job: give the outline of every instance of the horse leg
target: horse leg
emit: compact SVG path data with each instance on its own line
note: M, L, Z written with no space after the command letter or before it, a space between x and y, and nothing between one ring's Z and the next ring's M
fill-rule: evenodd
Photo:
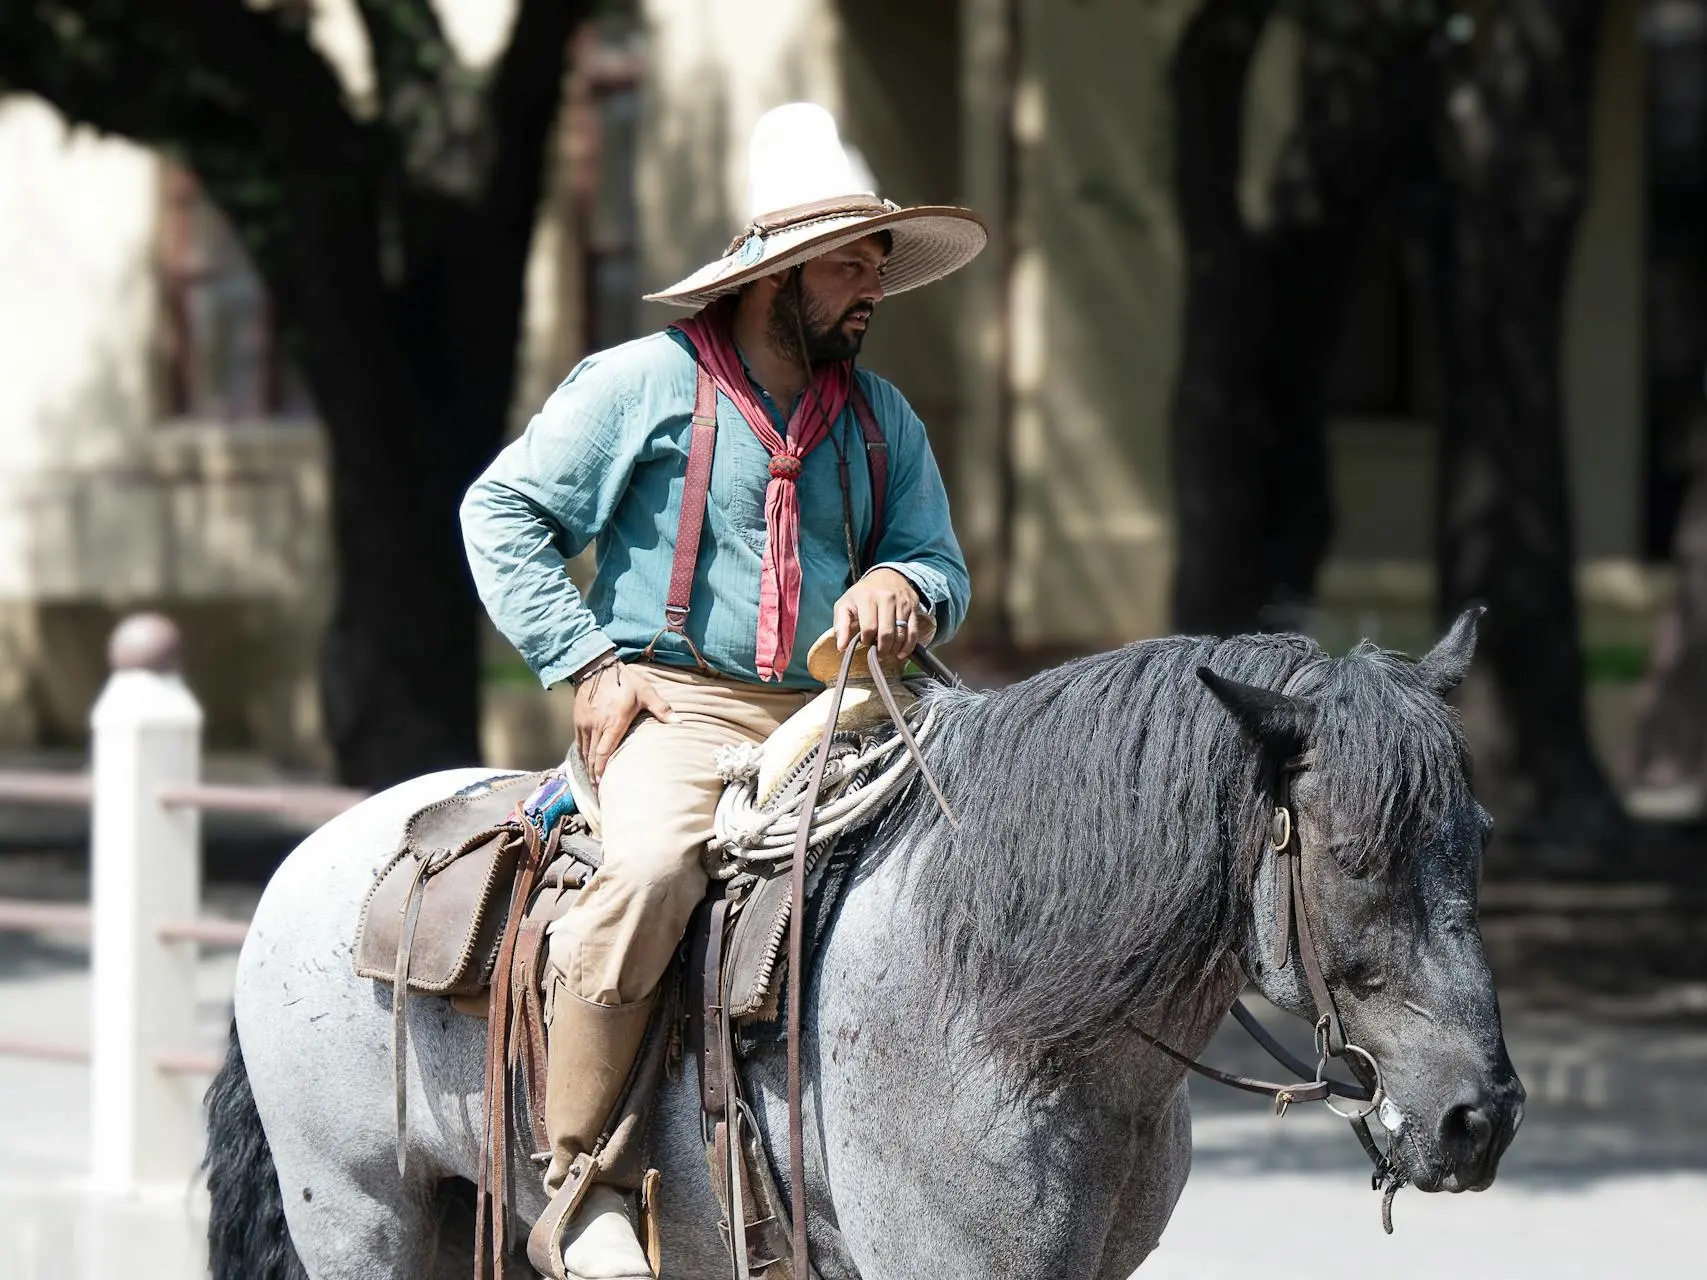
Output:
M1091 1280L1098 1276L1130 1145L1122 1131L1127 1118L1107 1115L1070 1097L1037 1104L1006 1102L1002 1081L957 1054L936 1062L937 1050L909 1018L886 1027L878 1016L840 1023L819 1037L840 1041L841 1061L819 1077L823 1094L822 1125L829 1186L850 1270L865 1280L896 1280L925 1274L936 1280Z
M290 1238L310 1280L413 1280L434 1274L441 1212L438 1174L415 1158L406 1176L399 1174L391 1135L373 1132L371 1107L367 1115L341 1114L316 1102L311 1071L306 1082L286 1069L282 1079L258 1065L253 1085L266 1125L266 1136Z
M840 1273L878 1280L928 1275L935 1280L1100 1280L1116 1258L1140 1258L1152 1246L1160 1223L1130 1239L1120 1216L1131 1202L1154 1211L1177 1195L1177 1133L1165 1120L1178 1107L1171 1086L1159 1093L1130 1088L1121 1071L1097 1072L1037 1095L1016 1088L967 1034L965 1019L942 1020L928 951L906 907L904 860L892 857L850 887L823 951L808 1010L807 1073L813 1084L806 1133L817 1143L846 1261ZM775 1150L783 1119L773 1104L769 1126Z
M210 1274L216 1280L297 1280L305 1269L310 1280L379 1280L383 1277L432 1276L437 1268L425 1264L436 1255L439 1206L417 1185L409 1188L395 1170L345 1162L343 1147L327 1144L318 1124L302 1125L297 1110L265 1129L235 1026L226 1062L208 1092L207 1166L210 1195Z
M286 1162L278 1169L282 1185L301 1185L314 1199L286 1198L291 1234L310 1280L414 1280L439 1273L439 1207L431 1190L399 1180L393 1167L390 1179L369 1177L376 1171L323 1160Z

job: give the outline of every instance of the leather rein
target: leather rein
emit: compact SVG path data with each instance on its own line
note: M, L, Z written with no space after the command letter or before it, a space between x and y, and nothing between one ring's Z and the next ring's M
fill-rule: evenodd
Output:
M1230 1087L1271 1097L1278 1118L1294 1103L1321 1102L1348 1122L1373 1166L1371 1189L1383 1191L1382 1222L1385 1233L1392 1234L1391 1206L1394 1197L1408 1179L1374 1140L1367 1121L1387 1100L1379 1064L1370 1052L1347 1040L1336 1004L1323 975L1304 888L1302 847L1290 797L1292 776L1309 769L1307 756L1286 763L1271 823L1269 849L1274 856L1276 919L1272 965L1281 970L1290 964L1294 936L1305 980L1318 1015L1313 1031L1318 1062L1312 1069L1282 1046L1241 999L1235 1001L1230 1012L1238 1023L1274 1060L1302 1079L1287 1083L1271 1082L1220 1070L1185 1055L1138 1026L1133 1028L1141 1039L1190 1070ZM1376 1079L1373 1088L1328 1077L1326 1070L1329 1059L1360 1057ZM1332 1103L1333 1096L1359 1103L1362 1109L1344 1111Z
M804 1159L801 1052L806 885L808 854L812 841L811 820L819 798L839 716L859 644L855 641L843 650L837 680L832 687L825 727L817 748L792 852L786 1000L787 1008L787 1102L794 1275L802 1280L815 1275L810 1265ZM951 825L958 821L926 761L897 702L874 646L864 649L867 670L889 716L926 783ZM921 644L913 650L913 659L934 678L945 683L958 684L951 671Z

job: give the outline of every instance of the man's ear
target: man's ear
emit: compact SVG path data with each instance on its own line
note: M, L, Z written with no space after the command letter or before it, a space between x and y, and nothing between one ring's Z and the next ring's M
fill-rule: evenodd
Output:
M768 305L771 300L793 282L798 280L803 270L803 263L782 271L771 273L754 279L744 288L756 290L761 300ZM796 284L795 288L803 288L803 284Z

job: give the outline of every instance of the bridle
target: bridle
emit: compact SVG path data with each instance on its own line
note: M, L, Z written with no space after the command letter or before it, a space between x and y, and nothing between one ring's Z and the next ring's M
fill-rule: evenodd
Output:
M1227 1086L1272 1097L1278 1118L1294 1103L1321 1102L1348 1122L1373 1165L1371 1189L1383 1191L1382 1222L1385 1233L1392 1234L1391 1205L1396 1194L1408 1181L1388 1152L1379 1148L1368 1127L1368 1117L1380 1110L1387 1099L1380 1065L1371 1053L1346 1038L1343 1024L1322 970L1304 887L1303 852L1291 797L1292 779L1311 768L1308 752L1283 764L1270 825L1269 848L1275 859L1275 916L1273 966L1282 970L1290 964L1294 936L1305 981L1318 1015L1313 1029L1317 1060L1313 1070L1283 1047L1241 1000L1235 1000L1231 1012L1238 1024L1276 1061L1302 1079L1291 1083L1270 1082L1219 1070L1189 1057L1138 1026L1132 1029L1147 1043L1193 1071ZM1373 1088L1327 1077L1327 1063L1334 1058L1361 1058L1374 1078ZM1336 1097L1362 1104L1361 1109L1343 1110L1331 1101Z

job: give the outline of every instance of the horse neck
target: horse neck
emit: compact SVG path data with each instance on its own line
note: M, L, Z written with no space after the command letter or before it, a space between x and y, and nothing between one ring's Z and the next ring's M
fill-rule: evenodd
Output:
M854 913L866 918L870 911L883 923L874 931L863 925L857 927L864 939L861 947L864 972L911 975L913 980L898 985L906 994L899 997L920 1021L920 1032L938 1011L930 999L930 953L925 935L911 925L917 916L911 905L916 884L901 858L889 858L875 869ZM1131 1034L1113 1038L1104 1052L1081 1065L1070 1088L1080 1103L1097 1113L1130 1116L1137 1125L1168 1108L1186 1069ZM1170 1046L1194 1058L1201 1055L1245 983L1239 963L1230 955L1215 979L1202 991L1191 1013L1164 1029ZM982 1013L973 994L970 1006L959 1009L957 1020L976 1026ZM892 997L874 993L897 990L892 980L872 986L873 997L887 1003Z
M1134 1034L1114 1040L1103 1061L1087 1064L1086 1077L1100 1106L1140 1118L1166 1107L1188 1070ZM1200 996L1193 1011L1166 1028L1162 1038L1172 1048L1190 1058L1201 1059L1245 983L1238 963L1230 958L1220 974Z

